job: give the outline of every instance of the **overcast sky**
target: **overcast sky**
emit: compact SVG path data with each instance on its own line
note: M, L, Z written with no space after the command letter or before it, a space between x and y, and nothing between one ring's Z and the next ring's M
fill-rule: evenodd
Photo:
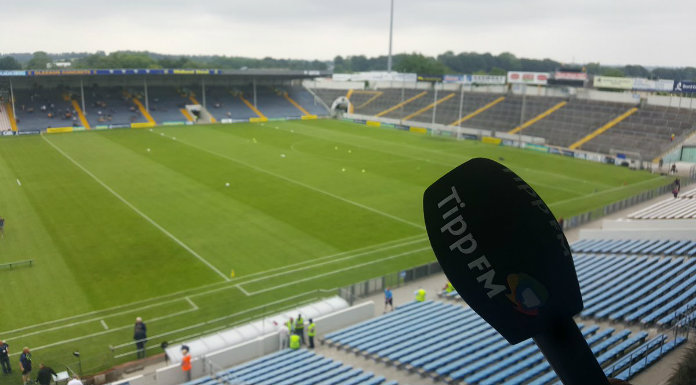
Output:
M30 1L5 1L2 5L3 32L0 36L0 53L44 51L53 52L84 51L146 50L170 54L214 54L255 57L297 58L330 60L335 56L364 54L370 56L386 54L388 49L389 0L188 0L111 0L34 0ZM677 66L696 66L696 0L395 0L394 23L394 53L417 52L434 55L450 50L456 53L466 51L499 53L509 51L519 57L550 58L564 62Z

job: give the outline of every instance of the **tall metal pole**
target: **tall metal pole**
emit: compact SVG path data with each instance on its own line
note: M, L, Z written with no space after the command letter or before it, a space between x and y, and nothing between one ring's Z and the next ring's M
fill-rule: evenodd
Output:
M525 83L522 87L523 93L522 98L522 102L520 118L520 127L525 121L526 98L527 88L526 90L527 86ZM517 133L519 133L519 146L521 149L522 145L522 137L521 130Z
M87 112L85 106L84 88L83 79L81 79L80 82L81 100L82 110L83 114L85 114L86 116Z
M462 128L461 127L461 123L463 110L464 88L463 82L460 86L460 96L459 107L458 118L457 123L458 121L458 127Z
M203 78L201 79L202 93L202 99L203 107L206 108L206 100L205 83L205 79Z
M11 79L10 80L10 93L12 105L13 115L15 118L16 121L15 99L13 91L13 87Z
M144 89L145 107L146 111L150 112L149 107L149 103L148 90L147 81L145 77L144 79Z
M434 83L434 96L433 107L432 120L432 124L435 124L436 119L437 101L437 96L438 92L437 87L437 83Z
M256 109L257 107L257 99L256 84L256 80L257 79L253 78L253 104Z
M389 41L389 50L388 54L387 71L390 72L392 71L392 49L393 27L393 18L394 4L394 0L391 0L390 13L390 20Z

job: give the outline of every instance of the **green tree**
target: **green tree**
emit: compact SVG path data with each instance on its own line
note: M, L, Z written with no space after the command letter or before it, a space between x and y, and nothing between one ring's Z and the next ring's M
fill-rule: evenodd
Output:
M617 77L625 77L625 74L621 69L612 67L607 67L609 68L603 68L601 72L602 76Z
M46 52L40 51L36 51L38 52L34 52L32 57L27 64L27 69L46 69L52 61Z
M405 56L394 65L394 70L401 72L435 75L442 75L450 71L446 66L438 61L434 58L425 56L421 54L415 53L410 55Z
M5 56L0 58L0 70L18 70L22 68L21 64L13 57L11 56Z

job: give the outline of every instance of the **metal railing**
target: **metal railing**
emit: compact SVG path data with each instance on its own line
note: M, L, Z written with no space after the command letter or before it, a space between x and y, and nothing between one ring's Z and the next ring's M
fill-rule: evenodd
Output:
M438 262L432 262L427 264L421 265L367 280L347 286L338 289L338 295L345 300L352 306L356 300L378 293L381 293L386 287L397 288L419 279L442 272L442 269Z
M0 269L7 269L11 270L17 267L27 266L32 267L33 265L33 259L27 259L29 260L25 260L13 262L8 263L0 264Z
M641 192L630 197L624 199L586 212L566 219L564 221L564 229L566 230L574 228L609 215L622 210L650 200L664 194L671 192L674 184L672 183L649 190ZM692 183L692 178L681 181L682 188Z

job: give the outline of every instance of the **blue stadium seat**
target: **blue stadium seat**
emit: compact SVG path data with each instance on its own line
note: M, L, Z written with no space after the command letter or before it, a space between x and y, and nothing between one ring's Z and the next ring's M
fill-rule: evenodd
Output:
M676 339L668 342L651 352L643 359L639 360L619 374L614 377L626 381L627 381L640 372L680 345L685 341L685 338L679 337Z

